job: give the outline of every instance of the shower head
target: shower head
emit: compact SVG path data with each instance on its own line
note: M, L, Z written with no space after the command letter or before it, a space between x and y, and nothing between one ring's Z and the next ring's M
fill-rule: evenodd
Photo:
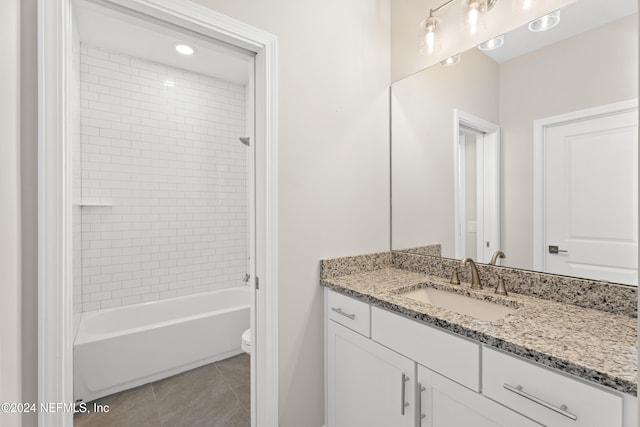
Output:
M246 146L249 147L250 143L250 137L239 137L240 142Z

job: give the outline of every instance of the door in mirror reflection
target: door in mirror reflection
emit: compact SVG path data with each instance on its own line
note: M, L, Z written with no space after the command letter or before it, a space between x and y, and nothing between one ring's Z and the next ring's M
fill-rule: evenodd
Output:
M493 252L500 249L500 175L499 170L500 148L500 129L498 125L454 108L455 137L454 142L456 153L454 161L455 179L455 250L456 258L469 257L483 263L488 263Z
M552 273L632 284L637 284L637 140L637 108L629 108L626 102L544 120L546 124L539 133L542 152L542 163L536 171L541 174L542 206L539 210L543 215L540 245L536 250L541 254L542 270Z

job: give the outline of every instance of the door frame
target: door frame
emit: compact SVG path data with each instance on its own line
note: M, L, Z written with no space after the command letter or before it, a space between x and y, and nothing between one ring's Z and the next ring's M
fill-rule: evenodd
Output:
M481 150L477 148L477 190L479 194L477 200L478 208L476 213L478 224L486 224L489 230L490 240L497 242L498 247L493 250L498 250L501 243L500 220L500 126L458 109L454 109L453 149L454 153L454 191L455 257L459 259L465 257L466 226L463 222L465 202L465 189L464 170L462 163L465 157L465 149L460 143L460 128L463 126L484 134L483 139L494 139L495 143L488 147L483 146ZM485 231L486 227L478 227L478 236L483 238L477 238L477 262L489 262L483 259L484 247L480 242L486 240ZM483 217L486 211L493 212L493 218L488 220Z
M638 98L629 100L613 103L539 119L533 121L533 270L546 272L546 248L548 243L545 236L546 224L546 185L545 174L546 166L545 161L546 155L545 146L547 129L553 127L569 124L586 120L618 114L638 109Z
M71 72L72 0L38 0L38 309L38 401L73 405L73 334L71 126L72 122L70 84ZM103 4L125 9L163 20L255 53L255 146L256 242L257 262L253 262L254 277L260 277L260 286L256 293L256 308L252 326L254 359L252 371L252 425L278 425L278 389L277 190L277 38L266 32L186 0L100 0ZM38 426L72 426L73 411L66 410L38 413Z

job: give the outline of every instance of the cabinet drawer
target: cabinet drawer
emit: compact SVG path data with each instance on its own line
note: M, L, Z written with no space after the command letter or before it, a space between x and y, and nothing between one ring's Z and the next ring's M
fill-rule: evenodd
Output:
M604 390L545 368L490 348L486 347L483 350L483 394L545 425L561 427L569 426L578 427L622 427L622 396Z
M373 307L372 312L371 329L372 339L394 350L432 370L475 391L479 391L480 367L480 345L476 343L387 311Z
M332 291L328 291L327 298L327 312L330 319L351 329L367 337L370 337L370 305L347 296Z

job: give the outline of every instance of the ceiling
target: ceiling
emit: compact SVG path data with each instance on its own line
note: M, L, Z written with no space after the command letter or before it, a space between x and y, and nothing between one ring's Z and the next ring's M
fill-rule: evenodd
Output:
M535 33L529 31L526 25L510 32L505 35L505 42L502 47L493 51L484 52L496 62L501 63L560 41L617 20L637 12L638 8L638 0L577 0L561 10L561 17L559 25L547 31Z
M160 22L137 17L87 1L74 1L74 16L80 36L80 42L135 57L245 85L249 80L253 55L252 53L209 38L175 28ZM176 52L175 43L185 43L196 48L196 53L190 56L185 56Z

